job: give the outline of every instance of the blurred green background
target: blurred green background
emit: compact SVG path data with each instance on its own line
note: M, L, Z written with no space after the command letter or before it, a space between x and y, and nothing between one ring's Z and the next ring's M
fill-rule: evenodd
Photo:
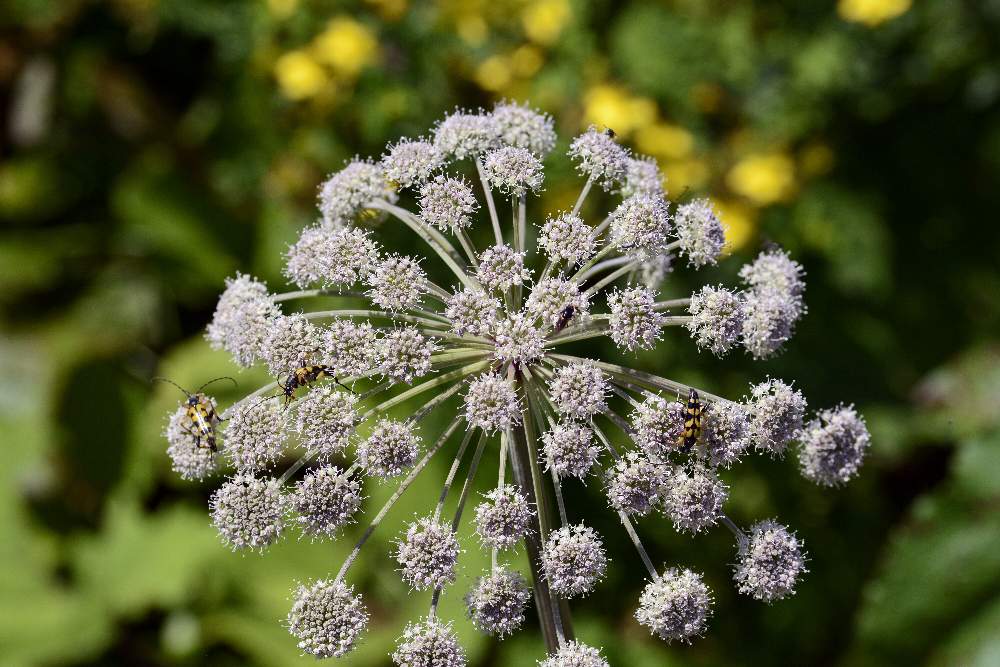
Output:
M801 480L793 461L752 460L725 476L734 489L729 513L743 523L774 515L798 530L810 552L810 573L793 599L767 606L736 595L729 581L733 547L724 528L693 539L677 537L662 518L640 524L655 560L703 569L718 598L709 636L689 646L666 646L630 619L642 583L638 562L596 489L571 491L572 511L607 535L614 563L601 591L574 606L580 638L603 646L614 665L867 664L999 665L1000 656L1000 169L1000 0L721 1L321 0L7 0L0 11L0 448L0 665L307 665L281 625L292 584L337 569L350 537L334 545L288 540L263 556L232 554L219 543L206 513L214 483L186 484L171 473L160 431L180 393L147 380L160 373L188 386L234 370L223 353L210 352L200 336L227 275L247 270L280 287L281 251L315 215L314 195L321 178L355 154L379 156L386 140L421 133L453 106L487 106L504 97L526 100L555 115L563 143L591 122L609 125L634 148L658 158L672 193L710 193L725 215L736 257L710 273L675 273L666 291L680 295L707 281L733 281L738 266L769 240L784 244L809 271L808 313L785 355L767 363L705 357L679 331L634 363L735 396L769 374L796 381L815 408L854 401L868 418L875 444L860 479L828 492ZM375 618L367 641L344 665L384 665L396 637L427 606L425 596L408 596L385 555L403 520L437 492L445 462L437 462L365 552L351 579L365 592ZM502 645L477 635L463 618L460 596L483 563L467 536L468 566L443 603L476 665L530 665L543 649L533 625ZM580 188L564 159L554 155L538 212L558 207ZM244 371L239 383L251 388L262 376ZM405 246L412 238L389 230L390 241ZM374 502L388 490L368 488Z

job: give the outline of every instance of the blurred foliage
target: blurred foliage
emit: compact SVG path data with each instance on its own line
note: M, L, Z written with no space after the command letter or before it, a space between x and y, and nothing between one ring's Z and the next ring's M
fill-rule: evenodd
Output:
M232 555L218 543L205 512L211 485L184 484L170 473L160 432L177 390L147 383L157 373L190 387L233 368L199 338L225 276L244 269L280 285L281 251L314 214L314 191L323 176L354 154L379 156L386 140L422 133L453 106L486 106L503 97L528 100L555 115L564 141L589 123L604 124L662 164L672 194L710 192L723 212L739 259L771 239L789 247L810 272L809 314L785 356L764 364L696 357L689 340L669 340L639 363L734 394L768 373L795 379L815 407L853 400L869 418L875 447L862 477L843 489L823 492L798 478L793 462L755 461L732 472L732 513L740 522L775 515L799 530L811 552L811 572L796 598L767 607L736 596L728 582L732 547L724 531L687 540L648 518L642 526L657 559L702 567L718 598L711 633L691 646L664 646L629 618L640 588L635 557L620 540L612 544L615 566L600 594L575 606L577 631L621 665L822 664L1000 664L1000 290L997 182L1000 178L1000 1L882 0L752 3L710 1L456 0L260 0L9 0L0 14L0 414L5 464L0 473L0 665L304 665L281 625L293 581L327 574L343 557L348 544L288 542L261 557ZM344 664L381 665L402 627L426 602L407 595L384 553L408 511L394 512L356 571L376 618L366 643ZM499 644L477 635L464 620L459 593L481 565L470 548L465 578L442 601L477 665L533 665L542 644L533 630ZM577 194L566 160L554 157L541 207L552 209ZM569 500L602 531L618 530L598 495L571 488ZM432 497L443 470L422 475L410 497ZM681 295L693 285L682 271L669 289ZM707 277L731 281L738 260ZM239 383L253 387L263 376L245 371ZM368 488L373 504L390 490Z

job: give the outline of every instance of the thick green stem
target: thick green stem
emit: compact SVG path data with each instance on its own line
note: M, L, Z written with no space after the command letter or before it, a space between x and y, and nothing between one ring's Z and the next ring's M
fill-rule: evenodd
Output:
M633 543L645 567L654 581L659 581L659 575L637 533L631 520L627 514L619 510L618 513L625 529ZM620 458L618 452L610 442L601 429L595 423L592 427L598 438L616 461Z
M445 348L445 352L437 353L431 356L431 360L432 364L438 362L448 362L457 360L491 356L488 352L480 349L468 348Z
M522 194L518 199L517 210L517 223L519 232L519 236L522 247L521 250L525 250L527 245L527 232L526 209L526 195Z
M622 511L618 511L619 516L625 528L645 567L654 581L659 581L660 577L640 539L628 515Z
M497 489L498 491L504 487L506 478L506 465L508 456L509 440L507 432L503 431L500 435L500 444L498 464L498 476ZM498 551L494 547L491 551L491 571L496 572L498 565Z
M418 423L439 405L447 400L461 389L463 385L457 381L453 386L428 401L419 409L414 412L407 420L412 424Z
M436 329L426 328L420 328L420 333L440 340L449 341L455 344L463 345L469 348L476 348L485 351L491 351L495 350L495 345L484 339L467 335L460 335Z
M442 303L446 303L449 298L452 295L446 290L432 281L426 279L425 283L428 293L432 295Z
M524 253L526 241L524 237L525 229L525 222L523 217L525 213L523 194L520 199L520 205L517 205L514 199L511 200L512 222L515 244L515 250L520 253ZM522 302L523 296L523 284L519 282L515 287L513 293L515 304L519 308Z
M609 324L601 328L588 328L583 331L576 330L549 339L544 343L544 347L549 348L566 343L598 337L606 335L610 329Z
M592 424L592 429L604 446L616 461L620 459L620 456L617 450L604 433L602 429L595 424Z
M621 383L621 381L613 380L610 387L612 392L630 404L634 408L638 408L642 403L633 398L625 389ZM642 392L644 396L646 392Z
M746 547L749 541L749 537L725 514L720 514L720 520L733 534L736 537L739 550L743 551Z
M537 532L531 531L524 539L532 577L533 594L540 627L549 653L556 653L560 647L553 605L553 600L543 572L541 558L542 542ZM542 518L542 508L538 506L530 471L526 460L528 446L525 441L523 430L515 428L509 433L511 466L515 481L530 505L534 504L538 508L539 528L548 521ZM562 615L563 634L567 634L568 624L568 616Z
M271 300L276 303L298 299L322 296L327 297L350 298L360 298L367 299L368 295L363 292L352 290L346 290L340 291L333 289L307 289L274 294L270 296Z
M331 289L309 289L275 294L271 296L271 300L276 303L293 300L316 297L355 298L370 300L370 296L364 292L349 290L339 291ZM440 314L431 311L414 308L410 311L418 315L433 320L450 327L450 321ZM451 297L447 291L428 280L428 285L439 298ZM325 311L329 312L340 312L338 311Z
M511 466L515 480L528 503L535 505L539 531L530 533L524 538L532 574L534 596L540 625L550 654L559 650L561 637L572 639L573 635L568 607L563 600L557 600L552 594L544 577L541 559L542 545L548 537L552 523L549 497L537 459L538 442L536 432L531 423L529 409L526 405L522 407L522 419L521 428L510 429L509 436ZM522 395L525 401L530 400L522 384Z
M547 407L540 397L541 391L537 386L529 370L525 368L525 387L531 398L528 402L534 417L537 428L539 433L547 430L546 420L543 411ZM565 526L569 523L561 488L561 482L556 472L553 468L550 472L561 526ZM551 415L548 421L552 422Z
M467 232L464 228L460 228L455 232L458 239L469 259L469 261L473 268L478 269L478 257L473 243Z
M609 214L595 228L595 236L599 236L601 234L609 227L611 222L612 216Z
M513 238L513 245L516 252L524 252L524 244L525 242L521 235L521 230L518 218L518 208L516 199L512 197L511 200L511 222Z

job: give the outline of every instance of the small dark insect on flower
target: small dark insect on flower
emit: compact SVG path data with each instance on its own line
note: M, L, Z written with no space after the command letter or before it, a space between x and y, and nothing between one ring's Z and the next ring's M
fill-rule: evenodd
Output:
M570 305L563 309L554 330L557 333L563 330L570 322L575 314L576 310L574 306Z
M680 445L682 453L686 453L691 450L697 442L702 430L702 422L703 408L696 390L692 388L689 392L688 398L685 410L684 425L684 431L678 441L678 445Z
M216 411L214 403L202 390L216 381L229 380L238 386L234 378L223 376L209 381L200 386L195 392L189 392L178 384L166 378L160 377L153 377L152 381L167 382L178 388L187 396L186 404L185 420L181 428L194 438L197 447L209 449L213 452L217 451L216 427L222 420Z
M282 390L286 405L293 400L295 400L295 392L298 388L306 386L326 376L332 376L329 367L322 365L306 365L303 361L301 366L289 374L283 383Z
M614 139L616 136L616 134L614 130L610 128L606 128L605 130L605 134L610 138Z
M296 399L295 393L297 389L307 386L320 379L327 378L333 379L336 383L349 391L354 392L337 378L330 366L319 364L307 364L305 360L301 360L298 367L282 382L278 381L281 386L285 405Z
M305 360L300 360L298 367L294 370L283 380L279 377L275 381L281 390L277 393L265 396L251 406L250 411L269 400L280 396L284 398L282 406L287 407L292 401L296 400L296 392L299 388L306 387L323 378L331 378L339 385L353 394L353 390L338 379L330 366L321 364L307 364Z

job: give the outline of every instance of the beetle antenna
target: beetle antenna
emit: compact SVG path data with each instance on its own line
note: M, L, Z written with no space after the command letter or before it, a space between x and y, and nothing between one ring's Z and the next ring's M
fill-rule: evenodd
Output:
M150 382L165 382L171 384L183 392L188 397L193 395L175 382L167 378L158 376L150 379Z
M232 377L228 376L221 376L208 381L201 385L195 393L199 393L206 387L218 381L224 380L228 380L232 382L235 388L238 388L238 383Z
M343 383L341 380L334 376L334 381L339 385L350 392L351 393L357 395L357 392L356 392L350 387Z
M268 395L261 398L257 401L252 404L244 413L245 414L255 409L260 405L267 401L277 397L281 396L281 393L275 393L277 394Z

